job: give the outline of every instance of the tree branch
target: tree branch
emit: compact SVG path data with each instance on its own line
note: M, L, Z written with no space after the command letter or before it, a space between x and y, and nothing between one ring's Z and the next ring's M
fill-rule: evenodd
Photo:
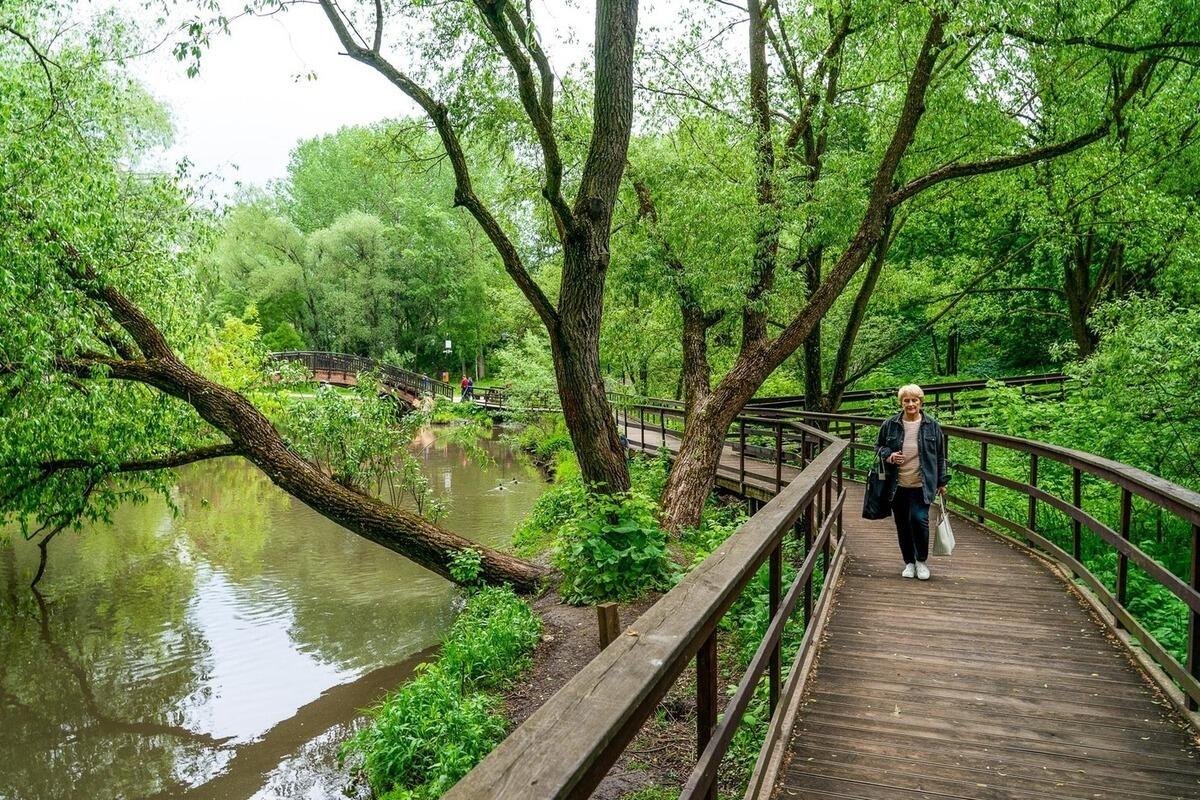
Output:
M1128 54L1137 54L1177 48L1191 49L1200 47L1200 40L1171 40L1135 45L1130 45L1102 40L1094 36L1076 36L1057 39L1040 35L1028 30L1010 26L1006 26L998 30L1005 35L1041 46L1084 46L1107 51Z
M552 115L553 82L548 63L542 72L541 97L529 60L509 25L510 18L515 17L523 24L521 30L528 32L518 14L512 10L507 0L475 0L475 4L513 70L517 80L518 92L523 107L533 127L543 154L543 160L546 177L542 193L552 209L560 236L565 239L574 235L575 219L561 193L563 166L553 128ZM547 94L547 75L550 81Z
M887 202L893 206L910 198L941 182L958 178L998 172L1059 157L1089 145L1105 137L1119 118L1123 109L1145 85L1161 57L1155 56L1144 60L1135 68L1129 84L1114 100L1109 116L1089 132L1059 143L1032 148L1020 153L972 162L948 164L912 181L891 193Z
M244 455L244 449L231 443L226 443L202 447L191 450L177 452L155 458L131 460L112 465L110 472L115 473L126 473L152 471L175 468L197 462L218 458ZM39 470L47 476L66 470L88 470L100 467L110 467L103 462L79 458L54 459L23 467L19 466L7 466L3 469L14 469L31 468Z

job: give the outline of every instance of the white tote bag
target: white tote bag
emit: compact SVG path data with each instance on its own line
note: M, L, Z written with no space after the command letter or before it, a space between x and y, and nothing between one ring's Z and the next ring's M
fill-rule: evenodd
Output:
M933 556L950 556L955 548L955 540L943 498L940 494L938 499L940 512L935 534L933 549Z

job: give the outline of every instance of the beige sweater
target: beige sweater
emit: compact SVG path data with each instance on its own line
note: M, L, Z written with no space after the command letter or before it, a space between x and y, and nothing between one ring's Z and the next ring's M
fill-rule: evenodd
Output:
M918 447L918 435L921 422L920 419L910 422L901 418L904 428L904 439L902 449L903 460L900 464L898 470L898 482L900 487L915 488L923 486Z

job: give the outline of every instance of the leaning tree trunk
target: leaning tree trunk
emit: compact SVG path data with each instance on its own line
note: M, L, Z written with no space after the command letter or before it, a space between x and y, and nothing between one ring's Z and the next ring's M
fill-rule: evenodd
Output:
M470 541L440 528L408 510L391 505L341 485L287 446L272 424L256 407L235 391L200 376L172 355L141 360L105 362L110 377L149 384L191 405L201 417L230 438L241 454L261 469L273 483L329 519L367 539L389 549L452 581L450 562L461 550L475 550L483 556L479 578L491 584L509 583L521 591L535 591L547 573L543 568Z
M708 394L694 403L688 414L679 452L670 472L663 494L663 519L665 528L676 533L699 524L705 501L713 487L728 428L770 370L763 353L759 352L752 357L740 357L730 373Z

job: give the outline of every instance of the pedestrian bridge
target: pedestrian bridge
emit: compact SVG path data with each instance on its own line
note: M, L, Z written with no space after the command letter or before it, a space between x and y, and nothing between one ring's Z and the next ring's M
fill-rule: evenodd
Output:
M730 539L631 625L449 792L447 798L588 797L677 680L694 676L697 761L681 797L716 798L722 759L759 683L767 684L773 716L745 797L898 800L922 798L1135 798L1200 798L1200 753L1196 736L1200 690L1200 495L1139 470L1082 452L968 428L942 426L954 478L949 494L958 546L952 558L931 558L931 581L903 580L891 522L861 519L861 481L869 462L878 420L864 416L814 414L793 402L747 410L730 427L718 474L718 486L745 498L754 514ZM769 571L771 623L754 659L731 694L718 684L717 625L760 568ZM616 424L632 450L677 451L684 412L675 402L615 397ZM1136 545L1150 530L1191 547L1182 577L1159 564ZM791 536L801 544L795 582L783 586L783 541ZM803 635L791 663L784 664L780 645L785 624L799 625ZM1148 605L1158 609L1148 630Z

